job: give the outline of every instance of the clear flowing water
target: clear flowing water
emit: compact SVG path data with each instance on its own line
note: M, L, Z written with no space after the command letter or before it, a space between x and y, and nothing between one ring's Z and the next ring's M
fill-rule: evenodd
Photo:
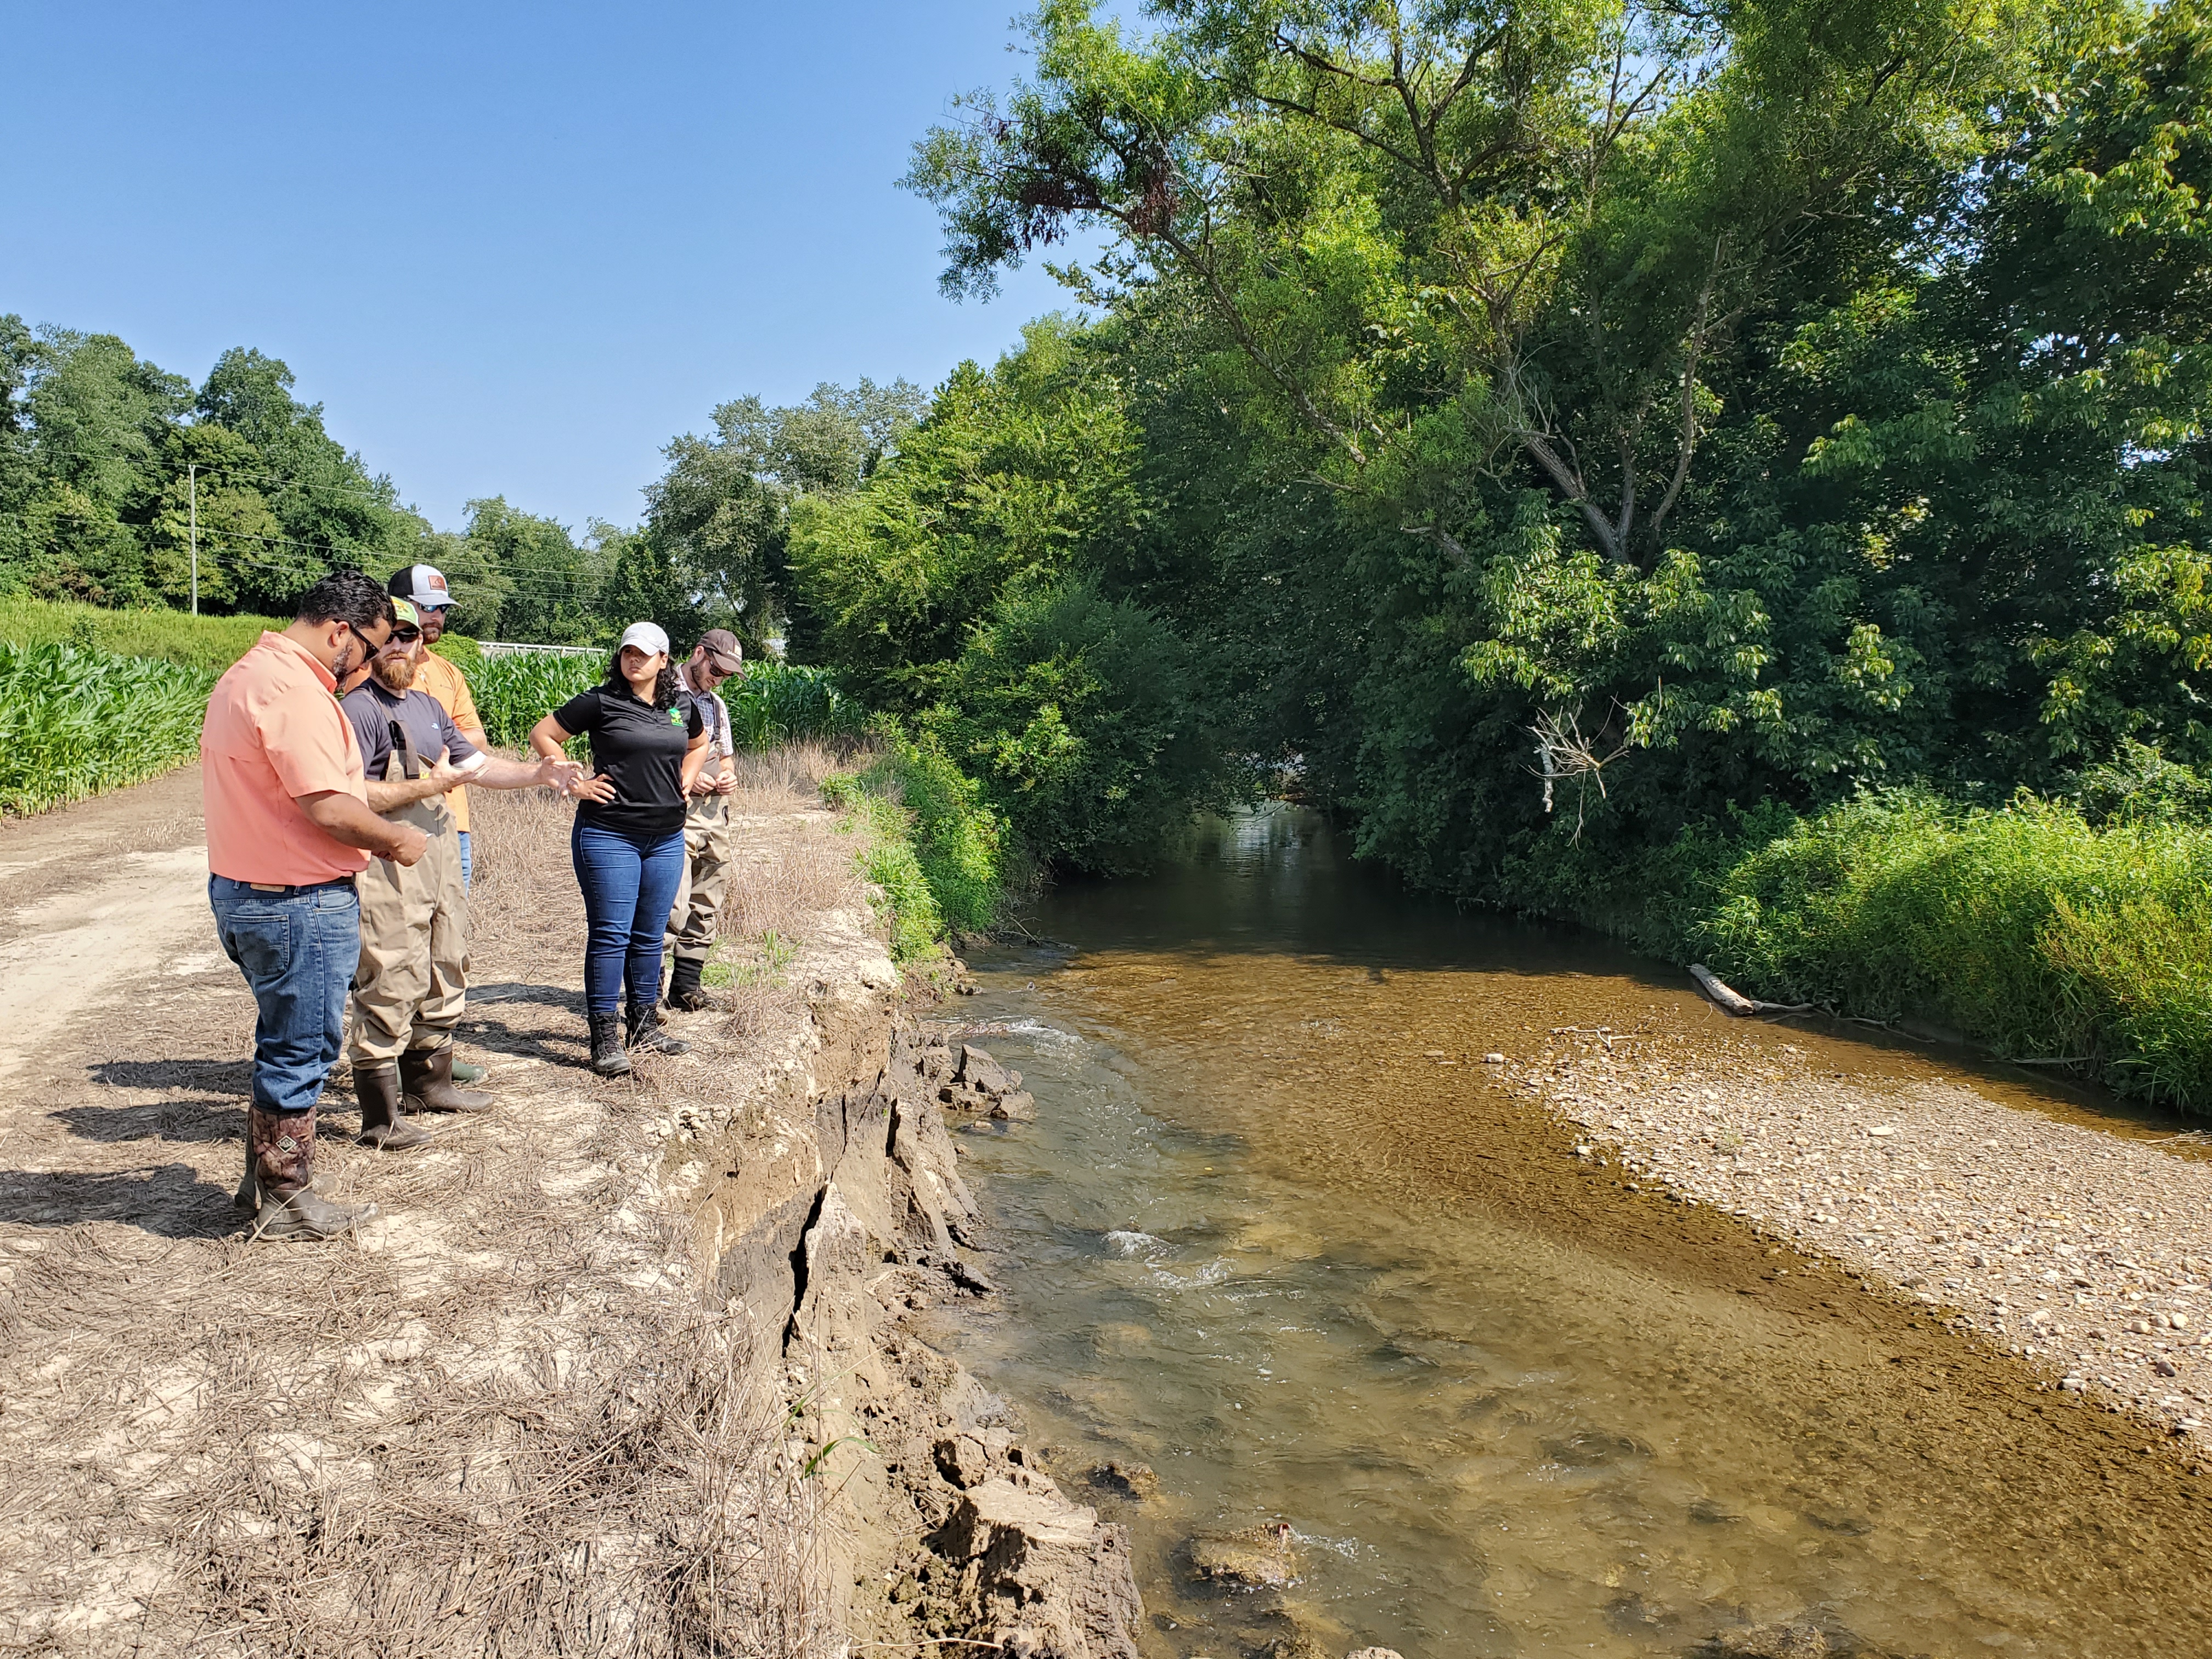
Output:
M1305 1638L1331 1656L1373 1643L1427 1656L1687 1653L1762 1622L1819 1626L1836 1653L2046 1656L2212 1654L2212 1627L2195 1587L2212 1564L2197 1482L2143 1448L2143 1431L2033 1388L2022 1372L1922 1316L1815 1271L1777 1281L1771 1247L1723 1218L1656 1203L1577 1166L1558 1130L1486 1079L1484 1051L1535 1052L1553 1026L1643 1024L1699 1042L1720 1022L1670 971L1583 939L1455 913L1348 864L1311 816L1279 810L1224 821L1155 878L1058 889L1036 923L1055 944L978 957L982 994L956 1011L1037 1095L1038 1124L969 1131L962 1145L995 1225L1005 1307L941 1332L971 1367L1015 1399L1065 1484L1133 1528L1154 1655L1216 1657ZM1282 1522L1292 1529L1299 1579L1281 1591L1223 1593L1193 1579L1188 1538ZM1873 1085L1950 1066L1836 1038L1780 1031ZM1150 1464L1162 1492L1140 1504L1084 1490L1085 1472L1107 1461Z

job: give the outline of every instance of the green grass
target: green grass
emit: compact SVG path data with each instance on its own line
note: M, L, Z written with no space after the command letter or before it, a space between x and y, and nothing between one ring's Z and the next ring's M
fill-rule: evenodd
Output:
M200 617L165 610L109 610L84 604L0 597L0 641L19 646L58 644L125 656L155 659L221 672L251 648L264 629L282 630L290 620L250 616Z
M2067 1061L2129 1096L2212 1112L2212 826L2170 818L2094 823L2072 806L2024 797L2000 811L1964 809L1919 791L1865 794L1806 819L1769 806L1729 826L1692 830L1664 852L1602 874L1570 855L1516 872L1542 908L1617 932L1677 961L1703 960L1745 994L1868 1018L1936 1020L2010 1058Z
M929 948L949 930L973 933L988 931L1001 916L1018 857L1006 823L982 802L980 785L960 773L933 740L917 741L893 730L884 751L860 771L825 779L823 794L866 827L869 841L860 857L865 875L884 890L892 915L894 957L902 961Z
M194 758L207 697L217 669L84 649L58 642L23 645L0 641L0 812L22 816L144 780Z

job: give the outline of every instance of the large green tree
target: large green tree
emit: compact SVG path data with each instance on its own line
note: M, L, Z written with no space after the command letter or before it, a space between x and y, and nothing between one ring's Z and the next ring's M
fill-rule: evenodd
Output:
M1083 538L1082 561L1201 639L1255 749L1291 750L1310 783L1355 812L1367 848L1456 890L1510 897L1555 841L1668 838L1683 823L1768 799L1809 806L1866 784L1921 780L1966 793L2060 788L2132 742L2191 763L2203 756L2208 611L2197 462L2203 433L2203 8L1770 1L1706 10L1612 4L1166 0L1134 38L1069 0L1037 15L1036 76L1003 99L976 97L920 147L911 181L945 210L954 292L988 289L996 270L1086 228L1108 234L1106 257L1063 274L1105 312L1093 342L1127 396L1140 504L1127 536Z

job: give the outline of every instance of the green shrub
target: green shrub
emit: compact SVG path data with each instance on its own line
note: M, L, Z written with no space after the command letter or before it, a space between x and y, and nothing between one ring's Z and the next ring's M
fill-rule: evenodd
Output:
M978 783L963 775L928 736L917 740L894 728L884 732L885 750L859 773L835 775L822 784L825 799L850 814L868 836L860 860L865 875L884 890L892 916L895 957L903 961L921 953L947 932L982 933L998 921L1018 860L1004 823L984 804Z
M193 759L215 669L49 643L27 646L0 642L0 812L25 815L145 779Z
M1222 760L1212 736L1191 650L1173 629L1148 610L1106 598L1085 580L1068 580L1022 591L1001 600L944 677L940 701L921 720L958 765L981 782L990 801L1039 855L1103 874L1148 868L1188 821L1194 805L1221 794Z
M1859 1016L1935 1018L2012 1057L2078 1059L2127 1093L2212 1110L2212 830L2171 820L2121 821L2099 828L2072 807L2024 797L2002 811L1966 810L1922 793L1866 793L1777 832L1771 818L1751 835L1695 832L1641 872L1645 890L1689 894L1695 915L1678 933L1668 954L1701 957L1741 989L1779 1001L1808 1001ZM1665 931L1646 914L1646 935Z

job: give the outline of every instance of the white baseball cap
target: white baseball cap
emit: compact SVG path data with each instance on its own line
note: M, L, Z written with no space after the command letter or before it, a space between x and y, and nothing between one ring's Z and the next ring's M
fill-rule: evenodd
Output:
M405 567L392 574L386 589L393 597L407 599L418 608L444 609L454 604L446 577L434 567L419 563Z
M642 621L629 625L621 636L618 648L635 647L647 654L668 654L671 647L668 635L659 625L649 621Z

